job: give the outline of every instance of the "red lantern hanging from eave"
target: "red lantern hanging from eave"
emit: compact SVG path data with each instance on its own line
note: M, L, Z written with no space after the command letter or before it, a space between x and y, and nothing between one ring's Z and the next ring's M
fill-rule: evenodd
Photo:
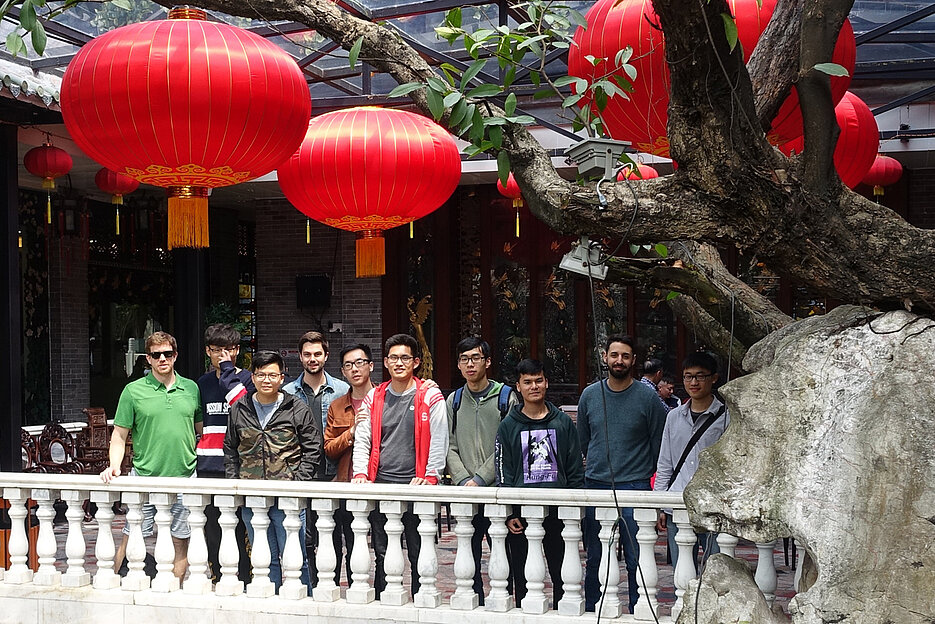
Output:
M860 183L872 165L879 145L879 130L872 112L862 99L848 91L835 108L835 115L840 131L833 157L835 168L842 183L852 189ZM800 137L783 145L779 149L787 155L794 153L801 153L804 148L804 137Z
M41 145L30 150L25 154L23 163L28 172L43 179L42 188L47 190L47 215L46 223L51 225L51 190L55 189L55 179L66 175L71 171L73 164L72 158L65 150L55 147L48 141Z
M633 90L627 94L627 99L617 96L610 98L601 114L606 132L615 139L631 142L640 152L669 157L669 142L667 136L667 116L670 79L665 57L663 32L650 0L597 0L586 15L587 28L578 28L568 54L568 75L585 78L590 82L603 78L619 52L629 46L634 49L629 62L636 70L636 77L632 80L621 71L620 77L631 82ZM737 27L738 42L742 47L745 63L749 59L777 4L776 0L727 0ZM831 61L846 67L849 76L831 78L832 98L836 104L848 88L856 59L856 44L850 22L844 21ZM801 136L801 115L793 92L780 109L769 137L775 144ZM581 106L597 106L588 98L583 98L577 103ZM608 60L594 65L587 57Z
M140 184L137 180L115 172L105 167L99 170L95 176L95 183L98 188L112 196L112 204L116 205L115 228L115 234L120 236L120 211L119 206L123 205L123 196L136 190Z
M518 184L515 179L512 173L509 173L507 183L505 187L498 177L497 188L500 194L507 198L512 199L512 205L515 210L515 235L518 239L520 235L520 214L519 210L523 203L522 194Z
M897 160L891 157L880 154L877 154L872 165L862 180L862 183L874 186L873 191L875 197L884 196L884 187L894 184L901 178L903 171L901 163Z
M293 153L304 137L311 109L308 86L297 64L287 53L262 37L228 24L206 21L205 11L175 7L167 20L131 24L106 33L84 45L69 65L61 84L61 106L66 127L80 148L107 168L142 182L167 188L169 197L168 247L208 247L208 189L240 183L269 173Z
M620 171L617 176L617 181L622 181L626 179L631 180L646 180L660 177L659 174L655 168L638 162L635 170L629 165Z
M278 168L279 183L287 199L303 214L324 224L357 233L357 277L376 277L385 274L384 240L383 231L411 222L439 208L453 193L461 177L460 155L455 141L446 130L425 117L405 111L372 107L360 107L335 111L317 116L309 122L305 139L297 151Z

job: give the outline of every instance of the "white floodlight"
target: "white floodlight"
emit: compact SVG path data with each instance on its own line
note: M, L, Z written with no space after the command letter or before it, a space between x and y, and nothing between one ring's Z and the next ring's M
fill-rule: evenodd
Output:
M600 249L592 248L588 236L581 236L579 242L567 253L563 256L558 268L574 273L602 280L606 278L608 267L600 262Z

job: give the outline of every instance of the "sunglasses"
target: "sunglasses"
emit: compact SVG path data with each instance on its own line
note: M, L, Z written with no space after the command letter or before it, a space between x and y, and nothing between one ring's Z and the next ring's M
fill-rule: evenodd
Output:
M166 351L162 351L152 352L148 354L150 358L157 361L163 358L168 359L172 358L175 354L175 350L168 350Z

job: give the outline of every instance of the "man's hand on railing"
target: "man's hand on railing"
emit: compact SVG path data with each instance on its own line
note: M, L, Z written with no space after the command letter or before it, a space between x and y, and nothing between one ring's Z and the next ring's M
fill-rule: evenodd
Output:
M119 466L109 466L99 474L104 483L110 483L112 480L121 475L121 471Z
M426 478L415 477L410 481L410 485L434 485L434 483Z
M514 534L522 534L524 531L524 526L522 522L519 518L510 518L506 520L506 525L510 532Z
M666 514L663 512L659 512L658 517L656 524L656 531L662 531L666 530L667 522Z
M352 478L351 483L372 483L370 480L363 476L359 476Z

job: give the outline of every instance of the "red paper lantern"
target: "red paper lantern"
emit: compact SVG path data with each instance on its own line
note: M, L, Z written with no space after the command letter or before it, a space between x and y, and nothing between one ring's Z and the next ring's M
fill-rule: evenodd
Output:
M618 52L629 45L634 49L629 63L634 66L637 73L629 99L611 97L601 114L608 134L615 139L629 141L640 151L662 156L669 156L669 145L666 131L669 84L669 72L665 61L663 32L649 0L598 0L586 14L587 28L578 28L568 55L568 75L582 77L592 82L607 73L607 63L613 63ZM749 60L758 39L768 23L776 4L776 0L728 0L735 19L739 43L742 47L745 61ZM771 137L775 144L802 134L797 99L783 103ZM845 22L833 55L833 61L844 66L852 75L856 56L856 45L849 22ZM832 78L832 90L835 103L842 97L850 82L850 76ZM597 106L588 98L581 98L580 106ZM594 65L588 60L588 56L607 60Z
M405 111L372 107L360 107L331 112L313 118L308 125L306 137L297 151L278 168L279 183L287 199L300 211L309 217L332 227L357 232L357 277L373 277L385 274L383 231L411 222L437 209L451 196L461 177L460 153L454 140L447 131L423 116Z
M903 171L901 163L897 160L891 157L880 154L877 154L872 165L862 180L862 183L874 186L873 191L875 196L880 196L884 195L884 191L883 187L894 184L901 178Z
M837 141L833 159L839 177L846 186L853 189L864 177L873 163L879 143L879 131L874 117L868 106L858 97L848 91L835 108L835 116L841 131ZM801 153L804 148L804 138L800 137L781 146L780 149L784 154Z
M68 67L61 84L61 106L66 127L82 151L111 170L152 185L167 187L169 195L169 247L203 247L208 245L207 197L209 189L240 183L272 171L295 151L306 130L311 108L308 86L296 62L273 43L248 31L222 23L208 22L204 10L177 8L170 11L168 20L132 24L103 34L82 47Z
M618 181L622 181L626 179L632 180L636 180L640 179L644 180L658 178L659 176L658 172L652 167L641 163L637 163L635 171L630 165L626 167L618 173L617 178Z
M119 206L123 204L123 195L128 194L136 190L140 184L137 180L115 172L105 167L100 169L95 176L95 183L98 188L112 195L112 203L116 206L115 227L115 231L116 235L120 235L120 211Z
M41 146L35 147L27 152L24 157L24 167L32 174L43 179L42 188L47 190L47 224L51 224L51 192L55 187L55 178L61 177L69 173L73 165L73 161L71 157L65 150L55 147L50 142L46 142Z
M501 195L512 200L512 204L515 211L515 235L518 239L520 235L520 215L519 210L523 203L521 191L512 173L509 173L506 188L498 178L497 183L497 188Z

